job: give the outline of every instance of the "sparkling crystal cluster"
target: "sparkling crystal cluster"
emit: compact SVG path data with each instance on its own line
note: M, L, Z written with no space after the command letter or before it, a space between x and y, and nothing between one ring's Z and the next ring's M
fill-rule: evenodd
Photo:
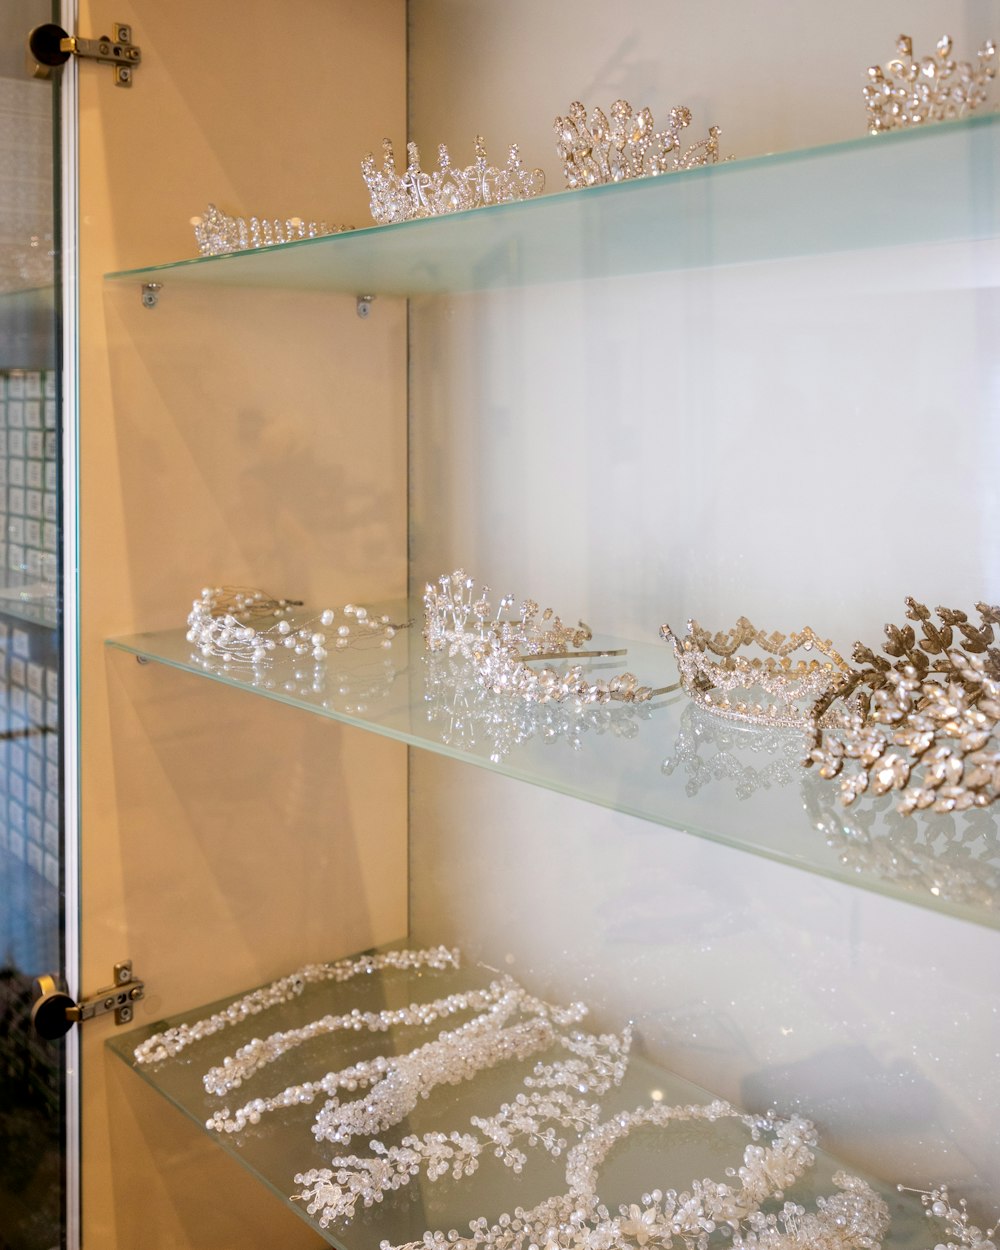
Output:
M669 776L679 769L686 775L685 793L692 798L705 786L714 782L729 782L740 800L746 800L759 790L785 786L802 775L802 742L800 733L724 720L692 701L682 712L678 732L670 755L660 767L664 775Z
M475 142L475 160L464 168L453 164L446 145L439 145L437 168L429 172L421 169L418 146L412 142L407 144L407 167L402 173L398 172L392 142L384 138L382 167L378 167L374 155L370 153L361 161L362 176L369 190L371 215L378 224L389 224L524 199L539 195L544 188L544 173L539 169L528 170L524 165L516 143L510 146L506 163L502 168L488 164L483 138L477 135Z
M291 217L286 220L251 217L234 217L224 214L213 204L209 204L204 213L191 219L199 254L203 256L215 256L308 238L312 238L349 231L353 228L345 225L331 226L325 222L308 221L299 217Z
M897 41L897 56L883 66L874 66L868 69L869 82L863 88L869 130L874 133L932 122L963 117L982 105L987 100L988 86L997 73L997 46L993 40L987 41L979 50L974 61L955 61L952 57L952 39L946 35L939 40L934 56L914 57L911 37L902 34Z
M666 127L658 131L648 107L635 112L627 101L619 99L612 104L609 119L600 108L595 108L588 118L585 106L577 100L570 105L567 116L556 118L557 149L567 186L571 189L678 171L718 162L720 129L711 126L708 138L684 148L681 136L692 120L691 111L683 106L671 109Z

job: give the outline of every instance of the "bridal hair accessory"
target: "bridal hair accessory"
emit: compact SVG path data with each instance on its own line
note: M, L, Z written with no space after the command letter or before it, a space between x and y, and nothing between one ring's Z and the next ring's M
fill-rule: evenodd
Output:
M467 1006L486 1005L486 1010L457 1028L440 1032L438 1037L406 1054L363 1060L340 1071L329 1072L317 1081L298 1082L272 1097L255 1098L232 1114L227 1107L214 1113L205 1126L211 1130L233 1134L258 1121L265 1112L312 1103L321 1092L329 1098L316 1117L313 1132L317 1139L347 1144L355 1134L379 1132L400 1122L439 1084L457 1084L510 1059L522 1059L554 1043L555 1026L578 1022L587 1010L580 1004L556 1008L530 995L508 977L485 990L469 993ZM213 1092L224 1092L225 1078L216 1069L204 1079ZM336 1094L342 1090L352 1092L370 1086L368 1095L341 1104ZM442 1004L428 1004L427 1023L446 1012L433 1010ZM407 1010L413 1023L419 1023L420 1008L415 1005ZM506 1022L518 1013L528 1017L510 1025ZM249 1056L251 1075L256 1057L251 1049ZM450 1004L451 1011L462 1009L458 1003Z
M417 144L407 143L407 166L403 174L398 174L391 140L383 139L383 163L380 170L370 152L361 163L362 175L369 190L371 215L378 224L389 224L524 199L538 195L544 188L544 173L539 169L528 170L524 167L516 144L510 145L507 164L502 169L488 164L483 139L477 135L475 142L475 161L465 168L453 166L446 144L438 147L438 168L432 172L422 171Z
M996 1250L995 1236L1000 1227L1000 1221L984 1230L971 1223L965 1198L959 1199L957 1206L953 1205L947 1185L940 1185L925 1191L900 1184L897 1191L918 1194L925 1209L926 1217L943 1221L949 1240L942 1248L940 1242L935 1250Z
M838 690L852 670L828 640L823 640L809 627L790 635L760 631L744 616L733 629L712 635L693 620L688 620L686 637L678 637L667 623L662 626L659 634L673 646L682 684L690 697L707 710L726 718L766 726L810 730L815 722L811 702L830 691ZM797 651L820 651L827 659L792 660L792 655ZM741 648L755 645L767 653L766 658L736 655ZM760 689L775 697L775 702L753 701L749 692ZM826 713L824 723L838 723L842 714ZM746 698L729 698L733 691L747 692Z
M349 603L340 609L340 624L335 624L339 613L328 608L300 620L295 619L294 609L302 607L302 601L277 598L259 589L224 586L203 588L200 598L194 601L187 620L187 640L197 647L201 655L219 657L234 662L256 666L268 662L279 648L284 648L299 656L310 656L319 662L328 656L328 643L339 649L371 643L389 648L397 631L407 627L409 622L393 622L387 615L371 616L366 608ZM273 624L261 629L250 622L273 618Z
M286 220L233 217L224 214L213 204L209 204L204 214L190 218L200 256L215 256L308 238L318 237L350 231L352 227L344 225L330 226L325 222L308 221L299 217L292 217Z
M817 722L808 763L816 763L822 778L839 778L841 801L847 806L867 791L877 796L898 790L898 810L905 814L924 809L945 813L987 806L1000 798L1000 648L994 645L995 626L1000 626L1000 606L977 603L980 625L974 624L963 611L938 606L936 622L927 606L907 597L906 617L919 628L920 638L912 625L887 625L883 649L895 664L857 642L852 656L859 666L838 690L829 692L816 706ZM852 709L840 733L821 733L828 704L845 697L853 699Z
M329 982L344 983L356 977L367 976L389 970L410 971L424 969L442 971L460 967L459 951L442 946L416 950L388 950L330 963L308 964L289 974L234 1001L221 1011L195 1023L183 1023L152 1035L137 1046L133 1053L137 1064L152 1064L177 1056L190 1045L278 1005L289 1002L302 994L307 985Z
M858 1178L839 1172L832 1178L839 1191L835 1196L817 1199L817 1212L807 1214L802 1206L787 1201L778 1213L763 1214L759 1206L769 1198L777 1198L812 1164L815 1133L808 1120L744 1115L723 1100L704 1105L674 1106L655 1104L620 1113L589 1130L567 1154L566 1192L502 1216L493 1224L481 1217L470 1222L468 1235L453 1231L426 1232L421 1240L394 1247L384 1240L380 1250L623 1250L628 1247L668 1250L678 1244L688 1250L707 1250L711 1234L721 1225L726 1228L738 1250L875 1250L888 1224L888 1209L878 1194ZM713 1122L734 1117L750 1130L753 1142L745 1149L742 1166L727 1171L731 1181L693 1180L688 1190L654 1190L613 1213L597 1197L598 1173L611 1149L635 1130L652 1126L665 1128L676 1122ZM759 1144L764 1133L772 1137L768 1145Z
M343 1031L387 1032L390 1028L404 1026L427 1026L442 1018L467 1010L481 1011L499 1000L507 989L506 981L495 981L488 988L455 993L429 1002L410 1004L404 1007L362 1012L356 1008L340 1015L329 1014L304 1026L274 1033L265 1039L254 1038L205 1074L203 1082L207 1093L224 1096L240 1086L264 1067L298 1046L317 1037Z
M643 703L677 688L676 684L655 689L640 684L634 674L627 671L610 678L588 681L580 664L561 671L547 665L540 669L533 669L528 662L562 658L604 658L625 654L624 649L579 649L593 637L590 627L581 621L574 627L566 626L550 607L540 612L538 603L525 599L511 615L503 615L516 605L513 596L503 596L494 612L486 585L477 593L475 581L460 569L425 586L425 643L432 653L446 650L450 656L461 655L472 662L478 683L493 694L516 695L534 704L575 700L581 703Z
M585 106L577 101L570 104L567 117L556 117L554 127L558 138L557 147L567 185L570 189L655 175L716 163L719 158L719 128L711 126L708 139L683 148L680 133L691 124L691 111L684 107L671 109L666 129L657 132L650 109L644 108L635 114L627 101L620 99L612 103L610 122L601 109L595 108L588 119Z
M967 61L956 62L951 58L952 40L947 34L938 41L935 56L914 58L910 36L901 35L897 41L897 56L884 66L874 66L868 69L869 83L862 88L866 106L869 131L874 134L889 130L919 125L924 123L964 117L985 102L989 83L997 74L997 45L991 38L979 49L974 63Z
M388 1193L398 1191L424 1172L429 1183L449 1174L456 1182L477 1172L481 1156L491 1153L520 1175L528 1158L522 1146L540 1147L555 1159L565 1152L569 1143L557 1131L570 1130L577 1138L600 1122L600 1105L591 1099L622 1083L627 1069L633 1031L629 1025L621 1034L590 1035L576 1030L557 1039L572 1057L538 1064L522 1082L523 1090L490 1117L471 1117L470 1127L481 1132L431 1133L405 1136L396 1147L375 1140L370 1143L371 1155L334 1157L329 1168L313 1169L294 1178L304 1189L293 1197L308 1202L308 1213L319 1216L320 1225L353 1218L359 1202L366 1208L382 1201Z

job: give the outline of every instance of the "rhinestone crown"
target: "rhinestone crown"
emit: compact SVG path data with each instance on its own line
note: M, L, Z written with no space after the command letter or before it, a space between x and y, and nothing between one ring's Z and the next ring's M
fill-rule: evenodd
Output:
M913 57L911 37L902 34L897 41L897 56L883 66L874 66L868 69L869 83L862 88L868 115L868 126L871 133L963 117L985 102L989 83L997 74L997 47L994 40L989 40L979 49L975 61L956 61L951 58L952 40L947 34L938 41L935 56Z

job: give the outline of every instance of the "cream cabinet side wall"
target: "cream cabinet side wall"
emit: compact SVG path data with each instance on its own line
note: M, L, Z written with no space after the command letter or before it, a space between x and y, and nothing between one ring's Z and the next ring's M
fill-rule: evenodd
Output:
M261 1L215 4L82 3L78 30L89 37L129 22L144 56L130 91L115 88L106 66L81 67L81 425L82 988L105 985L114 962L129 957L148 988L135 1019L148 1021L269 979L310 959L330 958L406 934L406 760L403 748L117 655L105 656L106 637L180 624L203 584L250 584L325 606L401 595L405 590L405 305L384 299L366 322L357 317L353 298L162 289L156 309L143 308L138 289L104 291L104 272L197 254L188 219L213 201L226 212L360 224L368 216L358 156L405 123L405 18L403 0L319 0L287 6ZM83 1243L97 1248L311 1245L312 1233L202 1136L104 1057L105 1021L88 1024L83 1040Z
M1000 600L995 481L999 480L996 258L942 245L854 253L411 302L411 586L461 567L496 590L529 597L607 632L653 641L662 622L728 629L742 613L767 630L812 626L844 648L902 618L904 596L964 607ZM634 1017L642 1045L674 1070L744 1104L793 1108L816 1119L825 1146L890 1181L955 1180L988 1217L1000 1188L996 1049L1000 934L872 894L421 754L411 760L412 938L462 942L470 954L557 994L582 992L611 1027ZM459 0L423 0L410 6L410 134L427 153L444 140L458 161L479 133L496 159L517 141L527 164L545 168L551 192L562 186L550 121L576 99L607 110L619 96L663 119L674 104L693 109L692 142L720 125L723 151L743 157L863 136L865 67L891 56L901 30L927 50L947 31L969 55L996 30L996 5L975 2L821 6L631 3L466 4Z

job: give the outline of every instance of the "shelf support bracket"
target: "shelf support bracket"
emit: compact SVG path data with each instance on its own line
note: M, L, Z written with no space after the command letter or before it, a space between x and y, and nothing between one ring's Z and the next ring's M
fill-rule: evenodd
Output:
M153 309L158 305L159 293L162 288L162 283L150 282L141 284L141 301L144 308Z
M370 316L372 303L376 297L370 294L365 294L356 296L356 308L357 316L361 319L366 319Z

